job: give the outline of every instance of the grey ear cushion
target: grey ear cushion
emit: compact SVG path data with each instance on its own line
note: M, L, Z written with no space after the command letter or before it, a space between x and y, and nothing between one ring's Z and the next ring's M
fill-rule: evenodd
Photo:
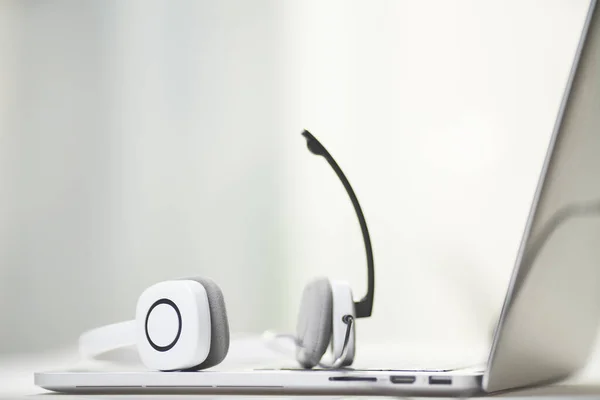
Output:
M304 368L311 368L317 365L326 351L331 340L332 330L332 290L330 282L327 278L317 278L306 285L303 291L297 325L297 338L299 342L299 346L297 352L297 360Z
M230 339L230 335L227 315L224 297L220 288L215 282L207 278L199 277L189 278L198 282L203 285L207 293L210 308L211 326L211 344L208 356L203 363L189 369L192 370L205 369L217 365L223 361L228 352Z

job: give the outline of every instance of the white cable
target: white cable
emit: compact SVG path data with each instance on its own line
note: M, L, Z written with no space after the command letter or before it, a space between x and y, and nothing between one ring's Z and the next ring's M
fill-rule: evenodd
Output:
M263 333L262 338L265 345L270 349L276 352L289 357L295 358L295 350L298 345L297 340L295 336L291 334L286 334L278 333L268 330ZM293 342L293 346L284 346L281 339L288 339Z
M131 320L108 325L93 329L83 333L79 338L79 352L82 357L87 358L94 358L104 353L125 347L136 345L136 320Z

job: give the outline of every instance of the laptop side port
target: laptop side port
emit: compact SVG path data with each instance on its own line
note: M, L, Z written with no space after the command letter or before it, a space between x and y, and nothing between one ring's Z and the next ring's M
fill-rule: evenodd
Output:
M428 380L430 385L451 385L452 383L452 379L451 377L443 376L429 376Z
M352 382L376 382L378 378L374 377L370 377L352 376L336 376L332 377L329 377L329 381L333 381Z
M403 376L397 375L392 375L394 376L390 376L390 379L391 383L398 384L412 384L416 381L416 377L415 376L407 375L401 375Z

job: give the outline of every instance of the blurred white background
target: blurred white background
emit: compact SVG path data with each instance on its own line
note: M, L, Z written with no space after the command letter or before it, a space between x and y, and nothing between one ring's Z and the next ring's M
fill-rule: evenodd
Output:
M437 345L485 347L502 303L589 0L417 1L137 1L82 2L58 1L3 1L0 8L0 353L32 352L73 343L83 329L132 317L137 296L149 284L174 277L204 275L219 281L226 297L233 332L260 332L266 329L293 330L302 287L312 276L323 275L351 281L358 299L366 289L364 250L356 217L341 185L324 160L309 154L300 133L306 127L325 144L346 173L360 199L372 236L376 268L376 300L373 318L359 322L359 342L421 342Z

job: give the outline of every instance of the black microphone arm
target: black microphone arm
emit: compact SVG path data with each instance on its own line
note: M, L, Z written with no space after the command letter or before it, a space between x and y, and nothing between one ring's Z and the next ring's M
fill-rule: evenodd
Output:
M359 221L361 229L365 247L367 262L368 287L366 296L359 301L354 303L356 318L360 318L371 317L374 298L374 263L372 247L366 222L358 200L348 180L341 169L333 158L323 145L308 131L304 130L301 134L306 138L308 149L315 155L323 156L331 166L342 183L351 201Z

